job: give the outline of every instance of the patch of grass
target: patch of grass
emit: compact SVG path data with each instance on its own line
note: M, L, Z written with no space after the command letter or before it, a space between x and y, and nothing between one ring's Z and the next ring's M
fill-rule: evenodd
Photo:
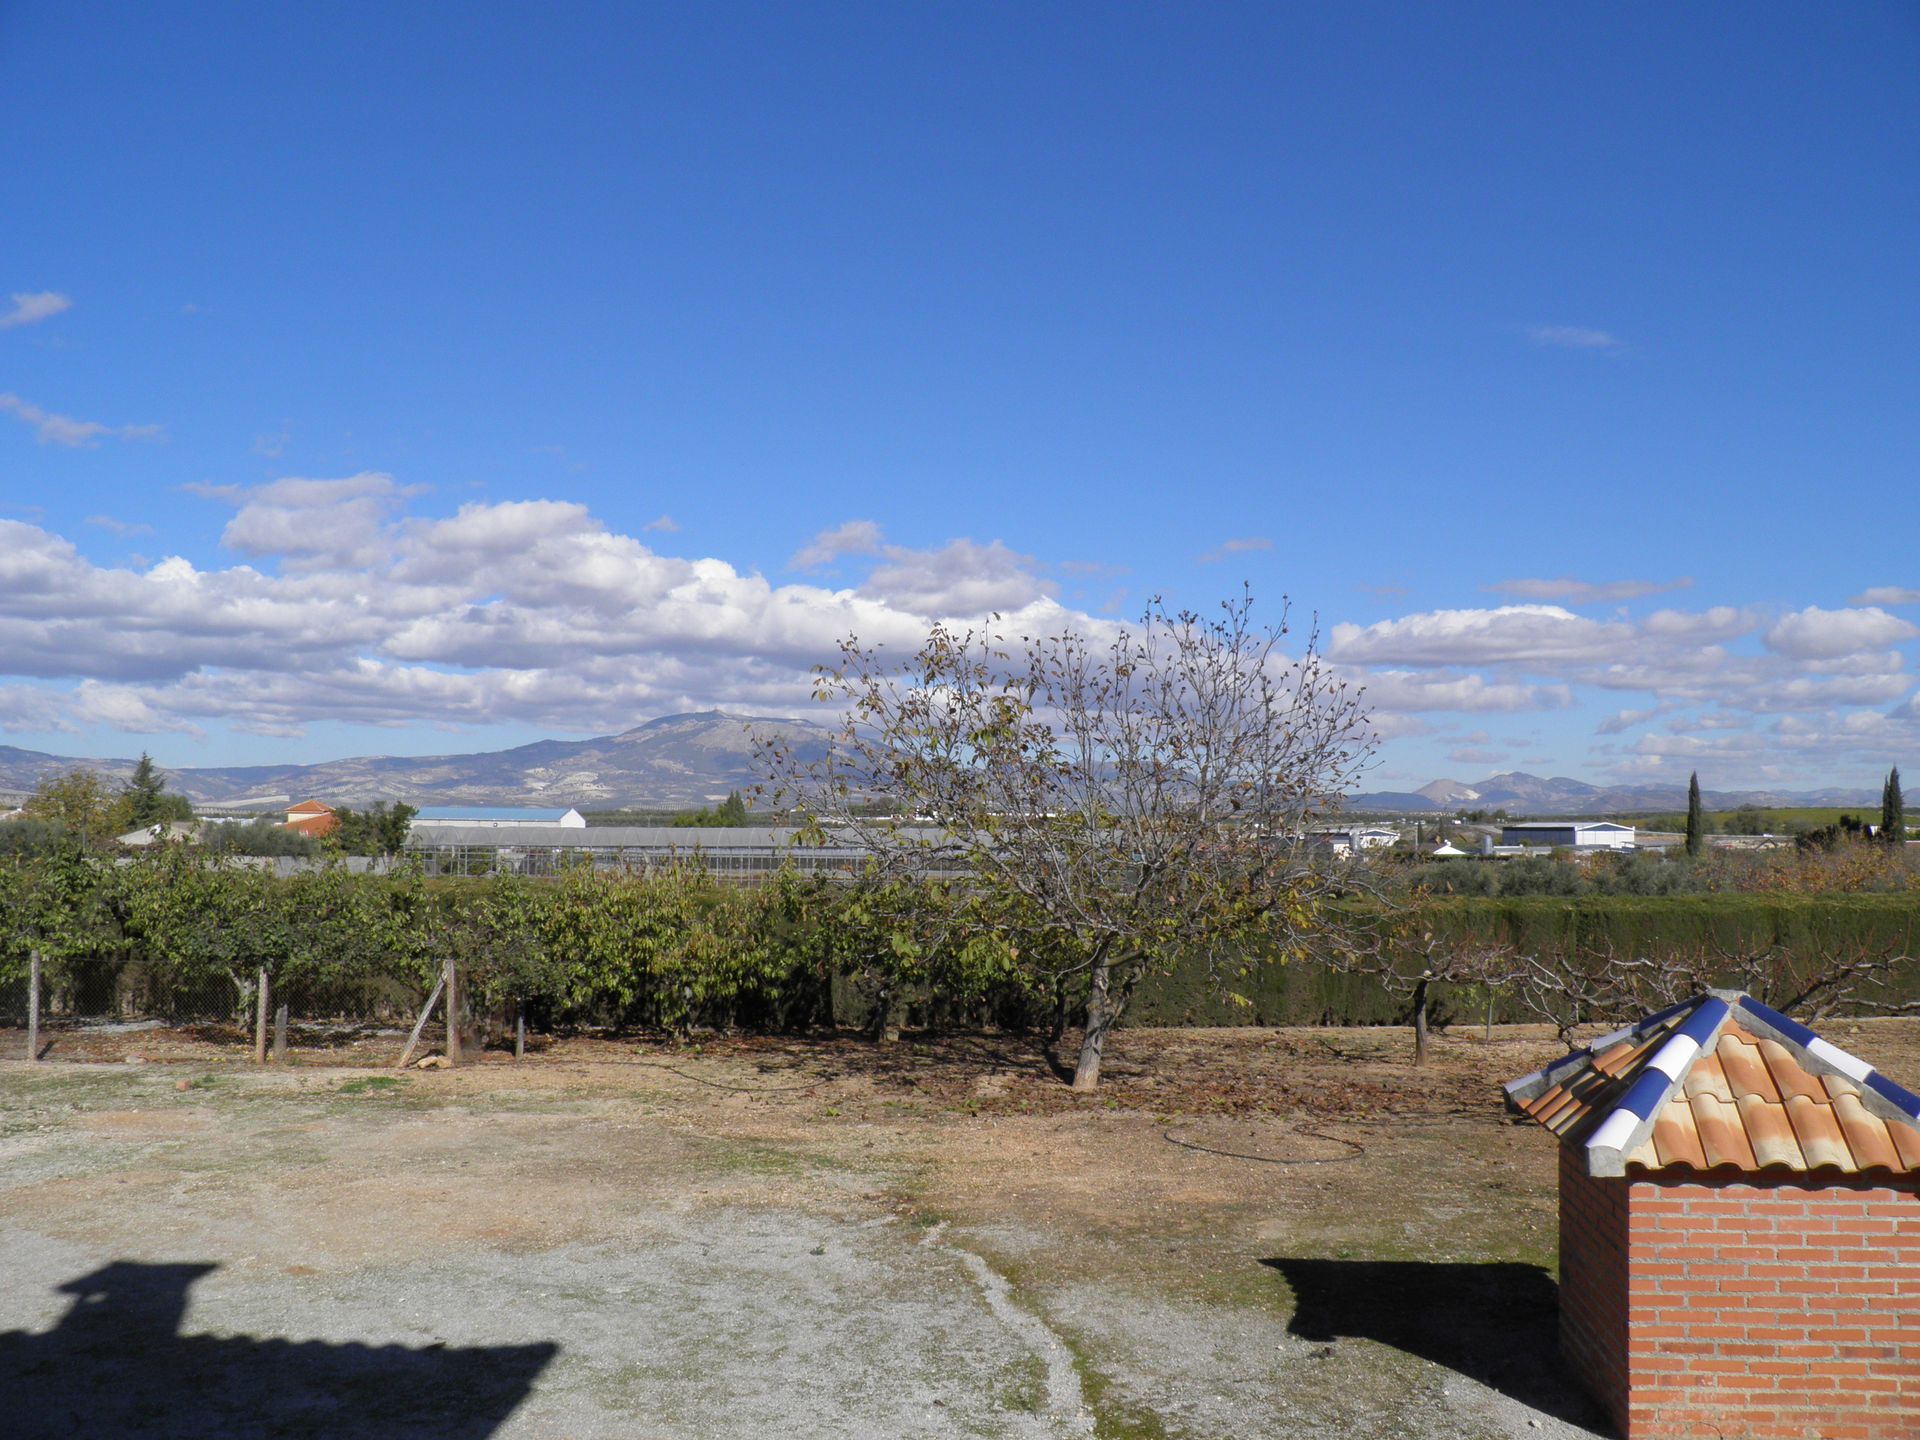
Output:
M1084 1346L1073 1337L1056 1330L1080 1378L1083 1398L1093 1415L1097 1440L1168 1440L1168 1433L1159 1416L1148 1408L1119 1394L1113 1380L1095 1365Z
M1026 1414L1040 1414L1044 1408L1047 1398L1047 1368L1041 1357L1029 1354L1021 1357L1005 1366L993 1392L997 1404L1001 1409Z
M343 1095L378 1094L391 1093L401 1090L410 1082L407 1078L390 1076L369 1076L350 1080L338 1087L337 1093Z

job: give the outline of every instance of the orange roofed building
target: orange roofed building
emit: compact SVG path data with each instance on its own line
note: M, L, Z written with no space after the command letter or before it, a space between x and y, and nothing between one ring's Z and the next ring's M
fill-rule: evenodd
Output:
M309 800L292 807L286 812L287 818L284 827L301 835L317 839L332 834L340 825L339 817L330 807L319 801Z

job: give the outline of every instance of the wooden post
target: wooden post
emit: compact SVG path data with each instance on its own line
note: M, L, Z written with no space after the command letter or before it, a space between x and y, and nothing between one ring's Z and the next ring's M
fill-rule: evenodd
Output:
M39 1047L39 1024L41 1000L41 953L34 949L30 954L27 1057L32 1063L40 1060Z
M450 1066L460 1065L461 1051L459 1018L461 1011L461 999L455 962L450 957L446 962L445 976L446 1056Z
M524 1059L525 1047L525 1004L523 998L516 1003L516 1024L514 1057L516 1062Z
M273 1059L276 1064L285 1063L287 1051L287 1034L289 1014L289 1005L283 999L276 1009L274 1020Z
M260 967L257 973L257 996L254 1044L254 1064L265 1065L267 1058L267 1021L269 1010L269 993L270 985L266 968Z
M404 1069L418 1043L425 1026L440 996L445 983L446 973L443 969L436 981L414 1025L407 1044L395 1068Z

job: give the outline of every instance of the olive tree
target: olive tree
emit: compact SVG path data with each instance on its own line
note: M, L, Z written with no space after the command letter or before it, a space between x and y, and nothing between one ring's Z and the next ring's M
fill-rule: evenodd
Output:
M998 619L974 630L937 625L915 655L899 658L849 637L837 664L820 670L816 696L845 714L823 756L803 761L775 737L761 743L775 805L789 805L870 854L869 881L957 876L970 904L956 909L956 923L1000 935L1038 985L1084 1005L1084 1029L1072 1082L1079 1091L1097 1087L1105 1041L1145 971L1200 952L1222 973L1300 953L1325 920L1319 903L1339 879L1311 857L1306 830L1332 807L1371 749L1361 696L1322 662L1311 634L1292 656L1283 652L1287 623L1260 626L1245 595L1208 617L1153 604L1138 624L1044 635L1005 634Z

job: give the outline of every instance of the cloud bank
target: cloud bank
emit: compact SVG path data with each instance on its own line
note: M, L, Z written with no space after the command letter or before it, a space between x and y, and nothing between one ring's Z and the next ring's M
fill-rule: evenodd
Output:
M895 543L871 520L852 520L821 531L795 551L784 582L719 558L667 554L673 532L658 523L621 534L578 503L541 499L466 503L450 514L425 514L419 491L374 471L338 477L287 477L256 486L197 486L227 558L209 566L178 557L98 564L71 540L27 519L0 519L0 730L40 734L95 725L133 734L220 728L294 737L318 721L395 727L521 725L559 733L605 733L672 710L724 706L790 714L810 708L812 667L831 660L845 636L911 653L936 619L967 623L998 613L1011 633L1110 632L1114 622L1064 605L1053 575L1087 568L1051 567L997 539L954 538L924 549ZM1517 745L1516 730L1550 720L1587 747L1586 774L1663 775L1711 761L1730 781L1884 766L1920 749L1920 706L1907 656L1920 627L1877 605L1791 609L1727 605L1585 615L1560 603L1514 603L1407 613L1369 624L1335 623L1325 631L1326 660L1364 694L1382 737L1431 737L1436 755ZM1638 582L1507 582L1611 602L1674 587ZM1461 739L1457 717L1501 718L1508 735ZM123 536L141 528L96 515L88 526Z

